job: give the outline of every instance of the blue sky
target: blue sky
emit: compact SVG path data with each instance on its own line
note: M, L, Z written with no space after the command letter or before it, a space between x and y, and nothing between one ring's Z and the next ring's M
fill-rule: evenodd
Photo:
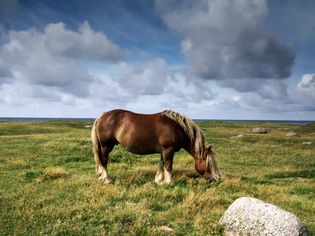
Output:
M182 0L130 1L126 0L114 1L70 1L0 0L0 116L37 117L96 117L100 112L116 108L122 108L144 113L153 113L168 109L172 109L194 118L215 119L294 119L315 120L315 42L314 38L315 26L315 2L310 0L301 1L287 0L280 1L252 0L233 1L229 0L208 0L194 1Z

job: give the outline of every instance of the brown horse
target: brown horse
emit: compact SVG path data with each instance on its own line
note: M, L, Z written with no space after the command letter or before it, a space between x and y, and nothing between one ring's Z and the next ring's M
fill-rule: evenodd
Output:
M206 144L204 135L198 126L191 120L187 117L173 111L167 110L160 113L152 114L138 114L124 110L114 110L102 113L95 121L92 130L93 151L96 163L96 171L100 180L106 183L110 183L107 168L109 154L115 145L119 144L129 151L135 154L147 154L160 153L161 157L159 167L155 179L156 184L167 184L171 183L171 175L174 153L183 148L194 157L196 171L208 181L217 181L221 175L216 163L215 154L211 146Z

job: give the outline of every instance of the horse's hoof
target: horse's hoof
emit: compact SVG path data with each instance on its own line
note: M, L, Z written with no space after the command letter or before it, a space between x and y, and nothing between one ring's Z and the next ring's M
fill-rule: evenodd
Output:
M154 181L154 182L158 184L164 181L164 178L158 177L156 177Z
M102 175L103 171L103 169L99 166L100 167L96 168L96 176L99 177Z
M159 184L164 181L164 173L162 171L158 171L155 177L155 183Z
M97 179L105 184L110 184L112 181L108 178L104 178L100 177Z
M155 181L157 180L153 181L158 185L160 186L164 184L164 181Z
M157 185L162 186L162 185L167 186L173 185L173 183L171 182L167 182L164 180L159 182L155 181L155 182Z
M102 182L105 184L111 184L113 182L109 179L106 179Z

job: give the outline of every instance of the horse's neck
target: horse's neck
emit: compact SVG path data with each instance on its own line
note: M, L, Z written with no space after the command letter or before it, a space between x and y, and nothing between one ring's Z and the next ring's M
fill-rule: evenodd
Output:
M184 149L195 159L199 158L198 157L198 153L196 152L194 143L189 142L189 145L186 145L188 146Z

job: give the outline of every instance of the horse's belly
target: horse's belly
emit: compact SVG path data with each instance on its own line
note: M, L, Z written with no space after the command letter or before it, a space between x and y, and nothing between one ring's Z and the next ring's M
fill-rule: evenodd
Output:
M131 147L125 147L128 151L134 154L141 155L145 155L157 153L161 152L155 149L147 149L149 148L142 149L138 147L135 148Z
M143 155L157 153L161 152L161 149L159 147L148 145L143 144L141 145L140 143L136 144L131 144L133 145L128 144L120 143L121 146L126 149L130 152L139 155Z
M130 132L125 132L119 133L121 134L117 136L117 140L120 144L123 147L132 153L141 155L146 154L160 153L161 152L161 148L159 144L154 137L150 136L136 135L132 132L128 131Z

